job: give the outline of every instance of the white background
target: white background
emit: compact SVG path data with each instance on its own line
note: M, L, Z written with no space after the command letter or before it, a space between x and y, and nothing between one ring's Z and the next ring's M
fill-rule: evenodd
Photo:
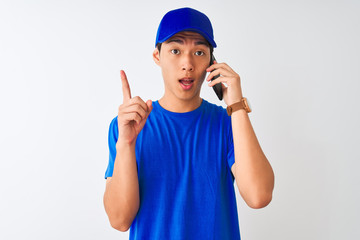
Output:
M276 184L272 203L264 209L254 210L247 207L237 193L238 208L242 238L246 240L265 239L360 239L359 221L359 172L360 114L359 105L360 55L360 2L356 0L328 1L315 0L309 1L252 0L240 1L85 1L0 1L0 147L0 191L0 239L127 239L129 232L123 233L110 228L102 201L105 184L104 176L108 159L107 137L109 124L122 100L119 70L125 69L134 95L147 99L158 100L163 94L163 85L160 70L151 59L157 27L163 15L168 11L179 7L190 6L207 14L212 21L218 46L214 51L218 61L227 63L241 75L243 94L251 100L253 110L250 117L260 143L272 165L276 176ZM209 101L220 104L212 90L204 84L202 96Z

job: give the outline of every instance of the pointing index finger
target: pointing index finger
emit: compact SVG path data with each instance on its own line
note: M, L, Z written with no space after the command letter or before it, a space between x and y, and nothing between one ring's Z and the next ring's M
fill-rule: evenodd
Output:
M122 83L123 100L123 102L127 101L127 100L131 99L131 94L130 87L128 82L127 77L124 71L122 69L120 72L120 75Z

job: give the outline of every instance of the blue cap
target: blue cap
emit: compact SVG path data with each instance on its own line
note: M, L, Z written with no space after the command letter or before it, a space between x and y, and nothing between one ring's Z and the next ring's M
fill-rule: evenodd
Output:
M177 33L183 31L192 31L201 34L214 48L217 46L214 40L212 25L208 17L204 14L194 9L190 8L181 8L170 11L164 15L160 23L157 33L155 46L159 43L164 42Z

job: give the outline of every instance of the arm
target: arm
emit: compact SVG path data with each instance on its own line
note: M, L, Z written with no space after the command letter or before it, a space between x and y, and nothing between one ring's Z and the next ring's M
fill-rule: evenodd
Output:
M274 174L271 166L261 148L251 124L249 117L245 110L240 110L233 113L231 117L233 136L234 146L235 162L231 168L232 173L235 177L237 186L242 197L248 205L253 208L261 208L266 206L271 202L274 185ZM217 64L216 62L206 70L211 72L207 78L207 82L215 75L221 74L221 77L209 83L211 87L219 82L226 83L227 87L223 84L223 94L225 103L228 105L241 101L242 95L240 80L240 76L230 68L226 63Z
M122 231L127 231L136 215L139 207L139 191L137 171L135 156L135 150L133 145L121 144L116 144L117 153L114 165L113 177L108 177L106 181L106 187L104 195L104 206L110 222L111 226L116 229Z
M121 70L121 76L123 89L124 103L119 107L118 118L118 122L119 136L116 145L117 154L115 160L113 173L113 177L108 177L106 181L106 187L103 200L106 213L107 213L110 223L115 229L122 231L127 231L131 225L133 220L138 212L140 200L139 197L139 189L135 151L136 137L142 129L152 109L152 104L150 100L145 103L138 97L131 98L130 89L125 73Z
M233 113L231 117L232 122L232 126L234 146L235 162L231 169L235 177L240 194L248 205L253 208L261 208L267 206L270 202L272 198L272 193L274 185L274 176L272 168L261 148L251 124L249 117L245 110L240 110Z

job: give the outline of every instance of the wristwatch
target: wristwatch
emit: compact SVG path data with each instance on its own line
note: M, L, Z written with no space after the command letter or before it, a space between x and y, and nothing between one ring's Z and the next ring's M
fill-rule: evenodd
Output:
M232 113L241 109L243 109L248 113L250 113L252 111L250 105L250 104L246 97L245 99L244 96L240 101L231 105L227 107L227 113L230 117Z

